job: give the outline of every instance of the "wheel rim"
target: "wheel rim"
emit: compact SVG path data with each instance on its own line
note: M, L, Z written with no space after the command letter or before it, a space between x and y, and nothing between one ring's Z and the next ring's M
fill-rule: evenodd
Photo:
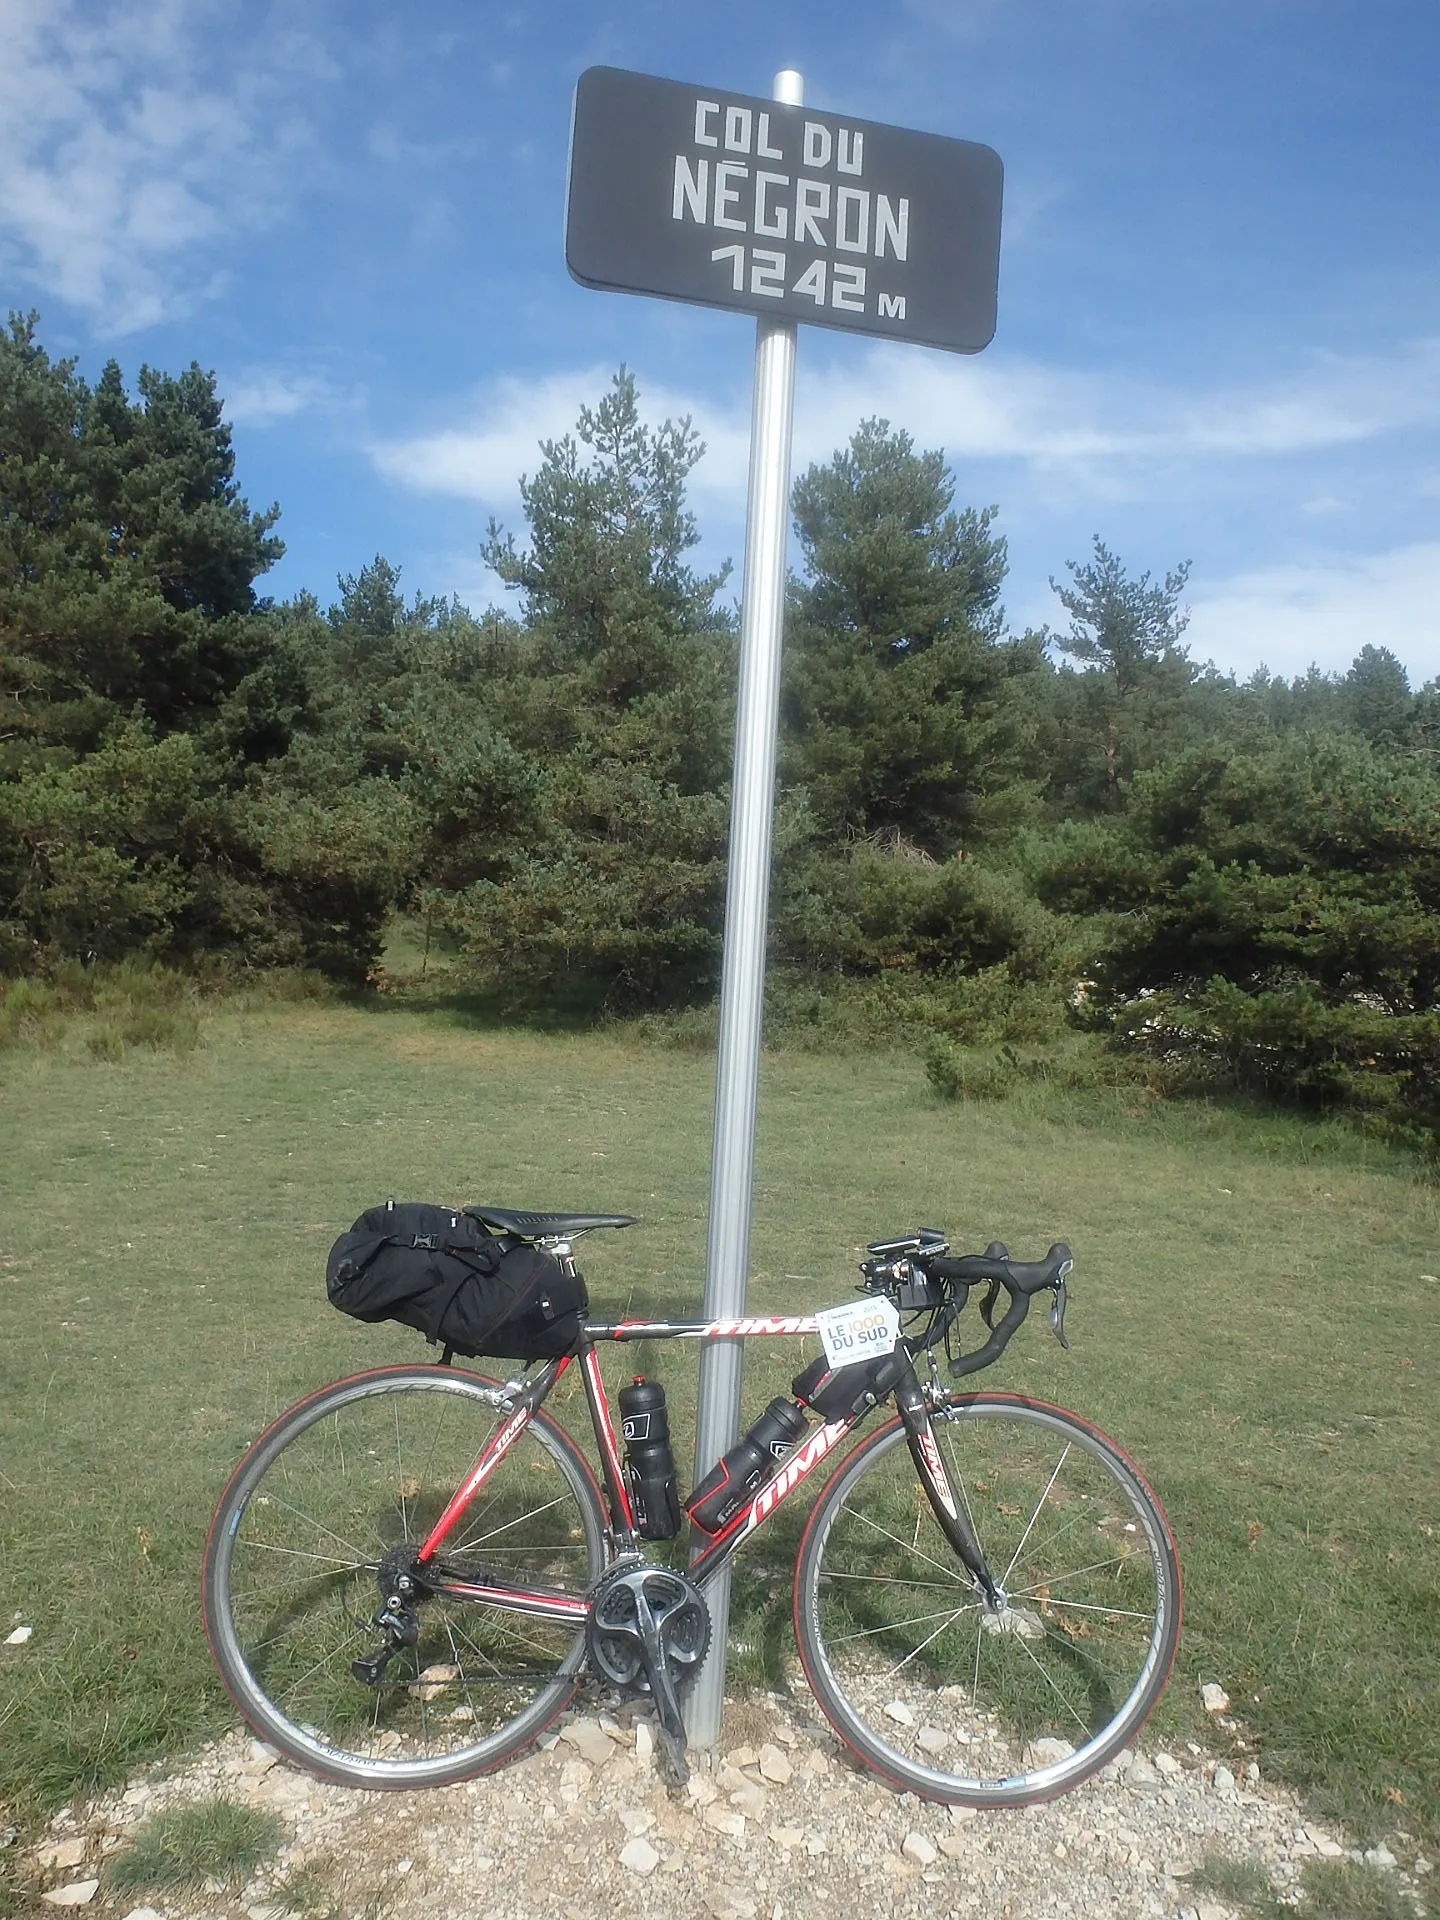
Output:
M1158 1695L1173 1655L1179 1600L1168 1534L1144 1484L1090 1429L1039 1406L996 1401L959 1404L936 1414L932 1425L947 1473L1008 1602L997 1615L973 1589L921 1491L901 1429L885 1436L816 1521L809 1603L815 1690L833 1695L838 1729L874 1765L907 1788L939 1798L1013 1803L1047 1797L1092 1772L1131 1738Z
M356 1681L349 1663L379 1643L369 1623L380 1601L377 1569L392 1548L422 1542L504 1416L481 1383L453 1375L357 1382L276 1433L237 1482L215 1545L212 1635L245 1717L315 1768L381 1785L419 1785L498 1762L540 1729L567 1700L584 1657L584 1632L476 1603L432 1596L421 1602L417 1645L394 1656L380 1689ZM445 1563L458 1576L585 1590L604 1560L598 1512L585 1469L544 1424L534 1421L510 1450L446 1544Z

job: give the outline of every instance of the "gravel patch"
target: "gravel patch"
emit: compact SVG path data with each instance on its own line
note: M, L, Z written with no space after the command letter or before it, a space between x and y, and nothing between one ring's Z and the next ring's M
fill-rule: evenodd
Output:
M285 1920L287 1893L305 1876L340 1920L583 1920L614 1911L656 1920L797 1920L805 1912L924 1914L927 1920L1225 1920L1230 1910L1190 1888L1183 1877L1209 1853L1262 1864L1281 1893L1295 1885L1308 1858L1362 1858L1253 1768L1245 1778L1196 1749L1126 1754L1101 1777L1041 1808L985 1813L936 1806L887 1789L843 1756L828 1728L805 1702L759 1697L728 1707L721 1752L693 1757L689 1788L671 1795L656 1776L651 1728L638 1709L573 1717L539 1749L496 1773L458 1787L413 1794L367 1794L324 1784L279 1762L264 1745L237 1731L174 1772L137 1777L122 1791L58 1815L31 1865L49 1903L157 1920ZM217 1886L188 1897L105 1898L103 1863L154 1812L219 1795L278 1812L291 1837L273 1867L237 1895ZM1411 1884L1429 1863L1403 1868L1384 1848L1363 1857Z

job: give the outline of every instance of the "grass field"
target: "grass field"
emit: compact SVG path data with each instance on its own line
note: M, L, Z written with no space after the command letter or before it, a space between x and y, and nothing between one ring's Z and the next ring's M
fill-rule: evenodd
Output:
M691 1311L700 1303L713 1079L711 1061L608 1037L475 1030L455 1011L315 1002L207 1010L193 1050L88 1048L80 1025L50 1048L16 1046L0 1057L0 1637L29 1624L29 1640L0 1648L0 1810L20 1821L230 1721L199 1630L197 1575L208 1514L237 1454L270 1413L342 1370L427 1352L417 1334L348 1323L324 1302L323 1259L334 1234L384 1195L635 1212L643 1225L585 1245L592 1298L605 1309ZM940 1105L913 1058L777 1054L764 1062L750 1301L761 1309L841 1300L867 1238L934 1223L971 1249L998 1235L1027 1258L1065 1237L1077 1258L1068 1356L1035 1317L990 1380L1072 1404L1120 1438L1162 1494L1186 1575L1186 1632L1162 1723L1173 1736L1236 1741L1360 1836L1440 1841L1440 1452L1435 1405L1440 1316L1440 1197L1411 1164L1330 1129L1210 1108L1027 1092L1008 1103ZM736 1678L769 1670L790 1622L774 1557L736 1569ZM678 1431L692 1431L693 1355L645 1356L669 1387ZM785 1384L803 1349L776 1342L747 1375L747 1408ZM1233 1737L1202 1723L1198 1685L1222 1681L1241 1724Z

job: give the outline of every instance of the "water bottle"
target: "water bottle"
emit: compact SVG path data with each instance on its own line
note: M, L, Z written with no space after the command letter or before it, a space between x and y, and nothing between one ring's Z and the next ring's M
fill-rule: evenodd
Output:
M789 1400L776 1398L692 1493L686 1509L694 1523L708 1533L718 1533L736 1516L788 1455L807 1427L804 1413Z
M663 1386L638 1376L618 1395L625 1446L626 1479L636 1530L643 1539L658 1540L674 1538L680 1527L680 1513L675 1469L668 1429L668 1414Z

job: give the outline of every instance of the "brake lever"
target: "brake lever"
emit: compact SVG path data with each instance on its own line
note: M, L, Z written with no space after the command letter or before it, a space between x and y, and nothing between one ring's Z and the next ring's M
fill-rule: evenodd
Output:
M1069 1344L1064 1332L1064 1320L1067 1301L1067 1293L1065 1281L1062 1276L1054 1285L1054 1296L1049 1316L1049 1324L1062 1349L1069 1351Z
M994 1310L1000 1291L1000 1282L991 1280L980 1306L981 1317L989 1330L994 1331Z

